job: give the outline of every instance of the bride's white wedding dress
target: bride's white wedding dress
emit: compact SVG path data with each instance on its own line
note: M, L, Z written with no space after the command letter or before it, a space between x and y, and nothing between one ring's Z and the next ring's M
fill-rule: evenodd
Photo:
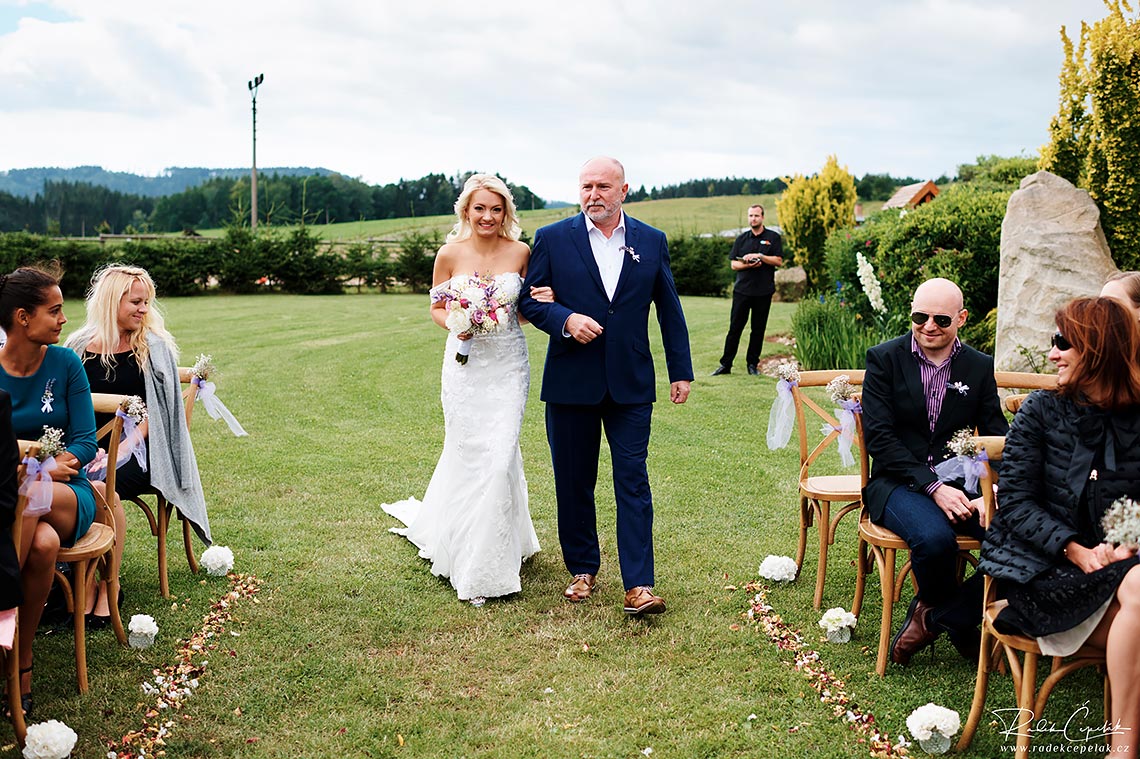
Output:
M523 278L514 272L496 275L500 300L511 305L508 325L497 333L474 336L467 365L454 360L460 340L449 333L443 359L441 397L445 423L444 447L422 502L414 498L382 506L383 510L408 526L390 529L418 546L420 556L431 561L431 572L450 579L461 601L520 592L520 563L540 549L529 513L527 489L518 440L529 387L527 345L514 308Z

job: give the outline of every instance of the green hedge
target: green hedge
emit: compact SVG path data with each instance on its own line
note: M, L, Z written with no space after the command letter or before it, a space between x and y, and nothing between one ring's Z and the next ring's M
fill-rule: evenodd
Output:
M681 237L669 242L671 267L678 293L683 295L723 296L735 278L729 263L729 255L735 238L719 237Z

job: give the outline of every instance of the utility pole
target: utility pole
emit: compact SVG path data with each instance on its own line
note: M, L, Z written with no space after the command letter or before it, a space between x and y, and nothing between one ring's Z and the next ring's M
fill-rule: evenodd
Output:
M258 75L247 83L251 95L252 109L252 156L251 179L251 231L256 231L258 214L257 205L258 196L257 187L256 142L256 105L258 88L264 80L264 73Z

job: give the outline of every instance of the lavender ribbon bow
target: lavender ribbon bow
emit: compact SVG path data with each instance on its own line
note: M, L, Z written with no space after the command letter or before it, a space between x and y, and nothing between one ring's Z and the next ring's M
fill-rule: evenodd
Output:
M980 450L975 457L959 455L939 463L934 469L935 473L942 482L952 482L962 478L966 491L973 493L978 493L978 484L985 471L985 466L988 461L988 456L985 450Z
M54 457L49 457L42 462L33 457L29 456L23 459L26 469L25 477L19 488L18 493L26 497L26 503L24 512L25 516L41 516L50 512L52 504L52 497L53 493L51 472L58 467Z
M777 395L770 412L768 428L766 437L769 450L781 449L786 446L790 438L795 418L794 400L791 389L795 383L782 379L777 382Z
M147 456L146 439L138 430L138 425L132 417L121 409L116 409L116 416L123 420L123 431L116 463L116 469L120 468L133 455L143 472L147 471Z
M197 399L201 400L206 411L215 420L220 418L224 419L233 434L239 437L249 435L228 409L216 395L215 383L202 380L198 377L194 377L191 382L199 388Z
M839 432L839 436L837 444L837 448L843 467L854 466L855 460L851 450L854 443L855 421L854 414L862 412L860 403L855 400L845 400L839 402L840 408L834 410L840 423L838 427L827 425L827 435L833 430Z

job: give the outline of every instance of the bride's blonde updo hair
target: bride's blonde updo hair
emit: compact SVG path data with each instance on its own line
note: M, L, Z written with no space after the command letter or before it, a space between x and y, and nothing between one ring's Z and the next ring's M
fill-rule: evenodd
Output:
M458 242L471 237L473 230L467 217L472 194L477 190L485 189L498 194L503 200L505 209L504 220L499 232L499 236L515 241L519 239L522 230L519 221L515 204L510 191L502 179L492 174L474 174L467 179L454 207L458 219L446 238L446 242Z

